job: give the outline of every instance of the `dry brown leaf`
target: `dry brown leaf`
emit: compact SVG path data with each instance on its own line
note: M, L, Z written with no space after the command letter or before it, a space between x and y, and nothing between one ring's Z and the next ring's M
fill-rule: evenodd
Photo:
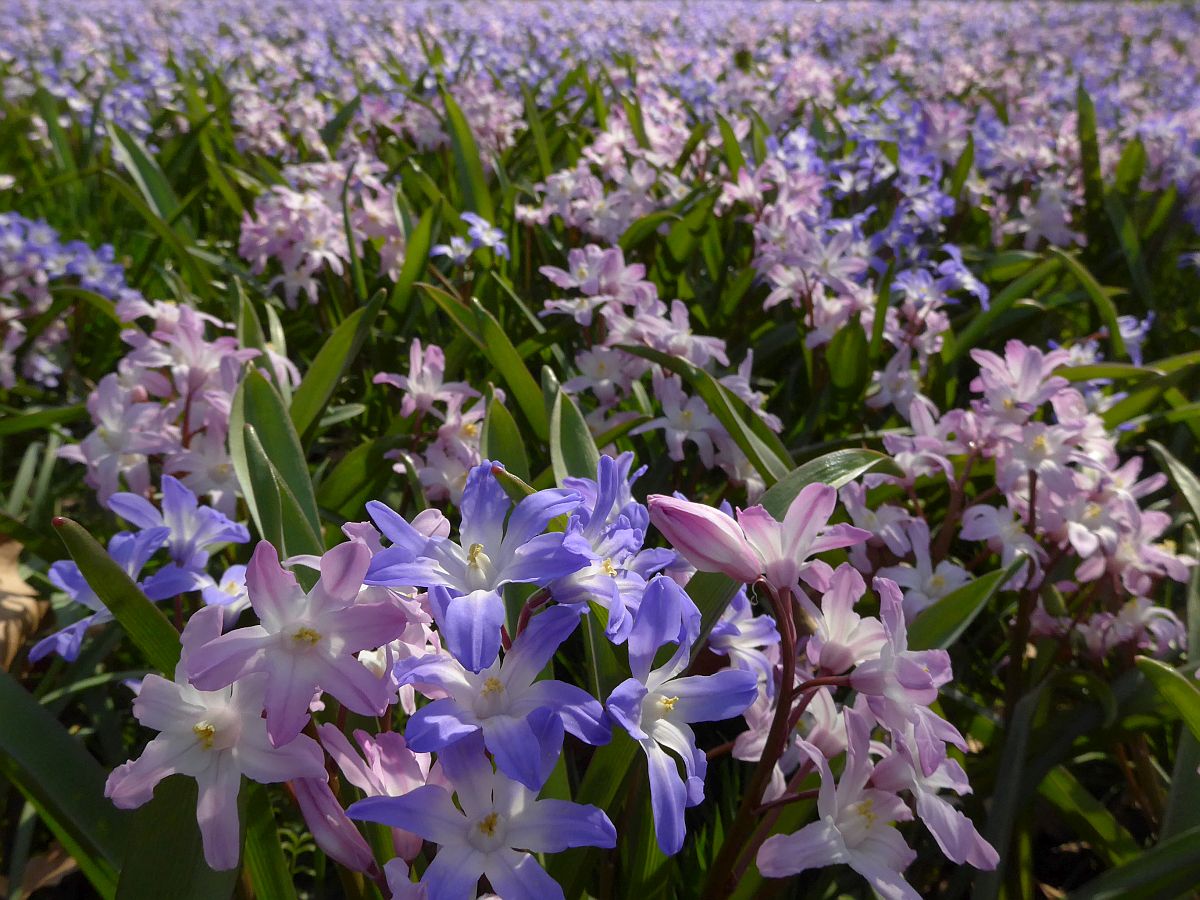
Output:
M39 889L57 886L65 877L78 869L78 865L60 845L54 844L48 850L29 859L23 872L20 896L26 897ZM8 879L0 876L0 893L9 894Z
M48 603L38 598L37 591L20 577L17 563L23 546L14 540L0 542L0 666L7 670L21 647L29 636L34 633L49 607Z

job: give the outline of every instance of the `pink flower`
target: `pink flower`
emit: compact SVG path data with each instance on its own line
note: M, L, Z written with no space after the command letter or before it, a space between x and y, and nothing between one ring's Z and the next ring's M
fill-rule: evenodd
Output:
M215 639L192 654L187 670L194 684L203 689L217 689L254 673L265 673L267 730L275 746L285 744L301 731L307 721L309 704L320 686L352 711L365 715L382 715L388 703L392 683L375 675L354 657L357 652L378 647L400 636L409 621L404 609L393 602L356 603L372 555L363 542L350 541L331 549L320 560L321 577L315 587L305 595L292 574L282 570L276 549L265 540L258 545L246 572L248 594L261 624L236 630Z
M222 616L221 607L207 607L194 614L183 634L184 652L173 682L153 674L146 676L132 709L139 722L160 732L137 759L125 763L110 774L104 793L121 809L135 808L149 801L159 780L178 772L196 778L198 789L197 815L206 860L213 869L231 869L237 866L240 850L240 834L237 801L242 774L262 784L295 779L325 780L324 757L316 742L302 734L287 742L270 741L262 714L267 679L257 674L215 691L201 691L186 682L185 671L188 658L220 635Z

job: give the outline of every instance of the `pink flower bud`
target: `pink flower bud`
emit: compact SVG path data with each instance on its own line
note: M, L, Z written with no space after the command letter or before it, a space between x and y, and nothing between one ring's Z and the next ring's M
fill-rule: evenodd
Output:
M663 495L651 495L647 499L651 521L676 549L699 571L722 573L737 581L751 584L762 574L762 562L743 534L742 530L733 518L712 507Z

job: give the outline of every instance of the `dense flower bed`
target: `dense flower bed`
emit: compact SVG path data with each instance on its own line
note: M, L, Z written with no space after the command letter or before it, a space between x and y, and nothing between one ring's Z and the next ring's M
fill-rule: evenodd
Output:
M0 814L10 885L29 885L62 849L99 896L313 896L461 898L823 896L869 888L881 896L1171 896L1200 882L1200 695L1187 654L1200 623L1195 440L1200 436L1200 77L1193 56L1200 20L1188 5L651 3L204 3L8 3L0 17L0 538L22 556L8 568L53 603L4 627L0 760L14 792Z

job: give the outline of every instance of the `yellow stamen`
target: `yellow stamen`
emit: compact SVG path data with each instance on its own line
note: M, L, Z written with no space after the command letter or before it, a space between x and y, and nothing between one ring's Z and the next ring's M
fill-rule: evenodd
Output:
M484 555L484 545L480 543L473 543L468 550L468 565L475 568L480 568L480 563L479 557Z
M601 569L608 577L616 577L617 573L617 570L610 558L604 560L601 564Z
M494 837L499 817L496 812L491 812L477 823L478 830L483 834L489 837Z
M504 689L503 683L495 677L491 676L484 681L481 693L485 696L501 693Z
M678 696L672 696L670 697L664 697L660 698L659 703L665 711L669 711L673 710L679 698Z
M207 750L212 748L216 733L216 729L210 722L204 721L197 724L193 727L193 731L202 747Z
M311 645L315 645L321 640L322 634L309 627L302 627L295 632L293 639L298 642L306 642Z

